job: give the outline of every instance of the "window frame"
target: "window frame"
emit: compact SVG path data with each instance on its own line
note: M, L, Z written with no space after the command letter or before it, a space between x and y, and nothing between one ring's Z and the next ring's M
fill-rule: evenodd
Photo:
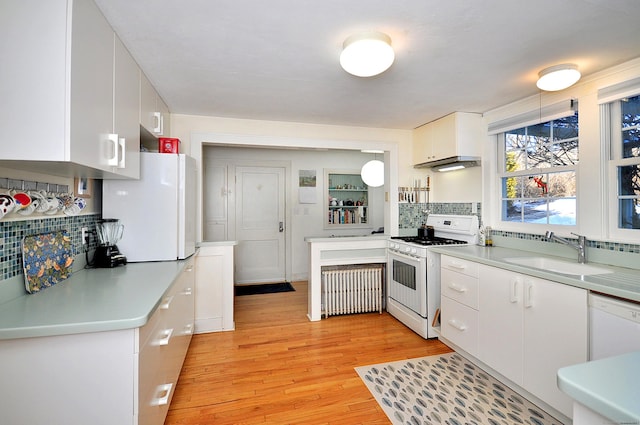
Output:
M616 124L620 123L620 116L622 112L621 101L626 98L640 96L640 86L630 91L627 87L627 92L623 95L613 99L609 98L606 102L600 101L602 140L607 146L606 152L607 156L604 160L606 162L607 176L608 204L616 207L607 209L608 217L608 231L609 237L613 239L627 241L637 241L640 236L640 229L619 228L620 208L620 197L618 194L618 189L620 184L618 169L620 167L637 165L640 166L640 156L636 157L622 158L622 127Z
M580 127L578 127L578 161L572 165L555 166L543 168L536 168L507 172L506 167L506 133L515 130L540 124L547 123L576 114L579 119L579 113L576 102L571 100L571 108L562 113L557 113L552 116L544 117L540 113L540 120L526 122L519 126L513 126L496 134L496 165L495 194L499 204L496 208L496 220L501 228L508 230L529 231L533 232L541 228L562 232L575 232L578 227L580 214L579 209L580 201L579 185L580 137ZM575 224L541 223L535 223L523 221L510 221L505 219L503 188L502 180L506 178L561 173L564 172L574 172L576 189L575 198ZM530 198L515 198L526 200Z

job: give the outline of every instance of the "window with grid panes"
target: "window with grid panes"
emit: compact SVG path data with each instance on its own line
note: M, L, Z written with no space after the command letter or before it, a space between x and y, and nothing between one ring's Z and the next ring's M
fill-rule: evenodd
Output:
M610 165L613 169L617 207L617 229L640 229L640 95L617 100L609 104L610 116L610 140L611 156Z
M578 115L575 114L546 122L506 131L502 134L503 170L501 177L502 220L512 222L569 225L576 225L576 207L577 203L576 180L576 170L579 158L579 138Z

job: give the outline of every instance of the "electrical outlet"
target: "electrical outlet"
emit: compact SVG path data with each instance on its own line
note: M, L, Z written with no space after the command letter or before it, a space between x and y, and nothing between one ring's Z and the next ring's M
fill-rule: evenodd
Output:
M86 227L82 227L81 232L82 241L82 245L83 245L87 244L88 240L88 228Z

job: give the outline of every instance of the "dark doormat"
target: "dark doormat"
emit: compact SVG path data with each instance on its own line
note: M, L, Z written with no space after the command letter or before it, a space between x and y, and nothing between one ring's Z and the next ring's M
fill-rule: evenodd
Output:
M295 291L295 288L288 282L283 282L279 283L267 284L245 285L235 285L235 295L238 296L248 295L263 294L273 293L288 292Z

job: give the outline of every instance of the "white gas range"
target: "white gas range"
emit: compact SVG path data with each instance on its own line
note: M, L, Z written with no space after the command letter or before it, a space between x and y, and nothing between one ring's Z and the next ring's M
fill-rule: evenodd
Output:
M474 215L448 215L430 214L427 219L426 226L433 229L433 235L426 236L392 237L388 244L387 287L388 292L387 307L388 312L424 338L433 338L438 336L432 324L440 304L440 256L428 249L432 246L477 244L478 238L478 217Z

